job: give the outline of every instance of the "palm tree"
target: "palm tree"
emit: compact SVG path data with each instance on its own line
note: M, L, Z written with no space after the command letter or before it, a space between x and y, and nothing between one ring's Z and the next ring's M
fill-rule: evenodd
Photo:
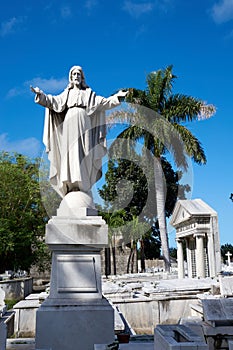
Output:
M105 275L107 276L111 274L111 252L112 250L113 266L113 274L115 275L117 274L116 263L116 241L117 235L121 235L120 229L123 224L124 226L124 219L126 215L126 213L124 209L114 210L113 211L109 209L104 208L104 209L99 207L99 214L101 215L108 225L109 245L109 247L105 248Z
M170 261L168 239L165 212L165 192L161 162L161 156L165 154L169 149L168 145L173 146L171 139L175 137L169 133L167 125L170 125L182 142L186 154L190 157L198 164L206 164L206 157L200 141L183 125L184 122L210 118L215 112L215 107L207 104L201 100L193 97L181 94L173 94L172 91L174 82L177 77L172 72L173 66L171 65L165 69L161 69L155 72L150 73L147 77L147 86L145 90L141 90L130 88L126 101L135 104L138 113L123 115L120 112L115 114L119 120L127 120L128 126L117 137L130 140L142 140L146 149L151 151L154 157L154 170L157 212L160 233L162 252L166 271L170 271ZM144 106L155 112L153 116L160 115L166 123L162 123L160 118L158 118L146 128L142 128L145 121L138 123L143 111L140 106ZM174 146L178 148L174 152L175 162L179 165L185 166L185 159L180 156L179 147L178 143Z

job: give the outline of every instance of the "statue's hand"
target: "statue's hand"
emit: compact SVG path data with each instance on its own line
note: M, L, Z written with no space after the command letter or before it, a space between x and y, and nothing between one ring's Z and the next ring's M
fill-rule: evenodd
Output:
M119 90L117 94L115 94L119 97L123 98L127 96L128 92L128 91Z
M124 100L128 93L128 91L119 90L116 95L118 97L119 101L124 101Z
M39 95L43 92L37 87L34 88L33 86L30 86L30 90L34 93L38 95Z

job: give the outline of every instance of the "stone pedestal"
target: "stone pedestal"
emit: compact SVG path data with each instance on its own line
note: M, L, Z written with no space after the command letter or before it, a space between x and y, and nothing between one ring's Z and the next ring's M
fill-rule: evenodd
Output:
M114 339L114 312L112 307L106 299L102 297L101 276L101 268L100 255L101 249L108 245L108 230L107 226L102 218L97 216L87 216L87 211L83 208L79 213L79 217L71 216L66 217L60 216L53 217L46 226L46 242L52 252L52 267L50 287L50 295L43 303L37 312L36 325L36 349L69 350L77 349L88 350L93 350L94 344L99 343L111 343Z

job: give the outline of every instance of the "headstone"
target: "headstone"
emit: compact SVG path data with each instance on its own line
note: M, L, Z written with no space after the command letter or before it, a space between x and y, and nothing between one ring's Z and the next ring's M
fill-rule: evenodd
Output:
M219 277L220 291L222 296L227 297L233 297L233 276L224 276L220 275Z

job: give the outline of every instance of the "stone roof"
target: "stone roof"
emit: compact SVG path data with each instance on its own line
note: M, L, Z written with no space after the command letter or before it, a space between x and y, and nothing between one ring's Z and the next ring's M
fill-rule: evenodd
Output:
M184 221L188 219L192 216L216 216L217 212L201 199L195 199L191 200L178 200L173 211L173 213L170 222L171 225L177 224L179 222Z

